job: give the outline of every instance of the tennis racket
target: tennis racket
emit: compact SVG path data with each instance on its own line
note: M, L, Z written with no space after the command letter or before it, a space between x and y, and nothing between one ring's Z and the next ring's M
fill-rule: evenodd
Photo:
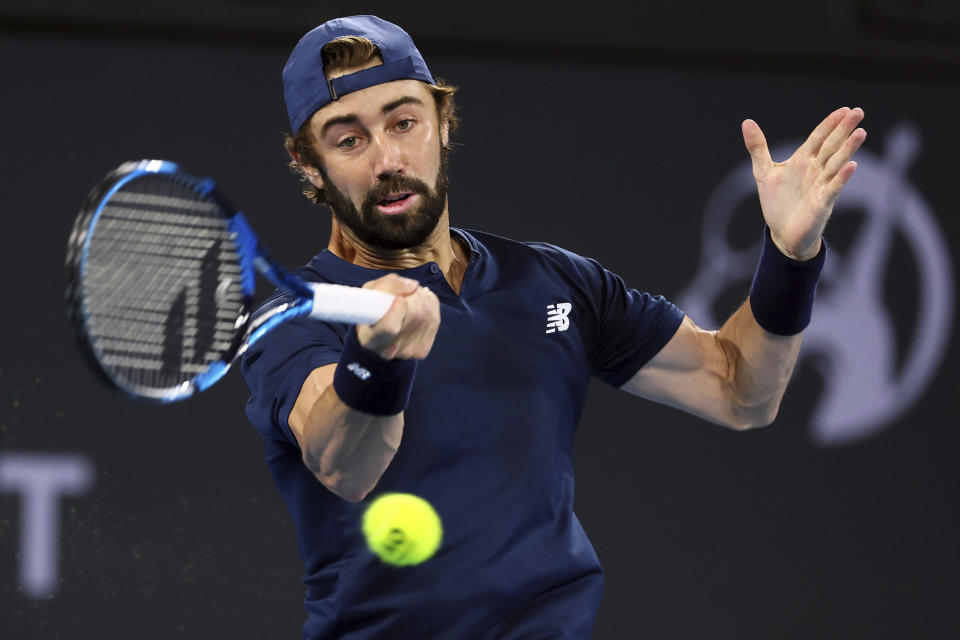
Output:
M66 298L69 316L84 356L106 383L132 397L162 402L180 401L210 387L226 374L232 362L267 333L287 320L302 316L354 324L373 324L387 312L395 297L382 292L338 285L304 282L271 259L243 215L228 203L209 178L201 179L182 171L176 163L160 160L126 162L106 176L88 196L74 224L68 245ZM251 318L256 270L291 295Z

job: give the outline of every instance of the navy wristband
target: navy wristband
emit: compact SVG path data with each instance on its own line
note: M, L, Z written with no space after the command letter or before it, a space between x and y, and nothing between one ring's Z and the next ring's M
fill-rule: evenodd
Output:
M341 401L349 407L363 413L382 416L391 416L401 413L407 406L416 370L416 360L387 360L362 346L359 342L355 328L350 327L334 374L333 387Z
M763 246L760 259L750 291L749 298L752 311L757 323L768 332L779 335L788 336L800 333L809 325L816 289L826 256L826 241L822 240L820 252L812 259L805 261L797 261L783 254L772 241L769 228L765 228Z

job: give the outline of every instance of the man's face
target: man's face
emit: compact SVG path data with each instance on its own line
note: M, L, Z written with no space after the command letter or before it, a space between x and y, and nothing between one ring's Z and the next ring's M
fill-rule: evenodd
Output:
M321 163L314 184L322 188L337 220L360 240L373 247L385 249L404 249L422 244L436 227L445 210L447 187L446 158L446 132L440 128L434 100L424 84L414 80L401 80L374 86L346 95L318 111L309 121Z

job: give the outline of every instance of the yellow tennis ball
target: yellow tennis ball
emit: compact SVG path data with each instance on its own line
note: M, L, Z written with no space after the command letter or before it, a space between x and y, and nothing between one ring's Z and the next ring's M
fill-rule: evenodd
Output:
M427 560L438 550L442 536L442 526L440 518L430 503L416 495L401 493L387 493L376 498L365 511L362 522L362 528L369 547L385 563L397 566L417 565Z

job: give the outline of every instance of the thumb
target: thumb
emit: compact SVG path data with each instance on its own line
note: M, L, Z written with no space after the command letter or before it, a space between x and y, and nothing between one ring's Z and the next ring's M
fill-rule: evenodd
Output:
M405 296L410 295L416 291L421 285L417 280L400 276L394 273L391 273L383 277L365 283L361 288L377 290L396 296Z
M405 295L403 296L411 295L420 289L421 285L419 281L409 278L401 277L396 295Z
M754 175L758 179L762 179L771 165L772 161L765 137L757 123L750 118L742 122L742 131L746 148L750 154L752 162Z

